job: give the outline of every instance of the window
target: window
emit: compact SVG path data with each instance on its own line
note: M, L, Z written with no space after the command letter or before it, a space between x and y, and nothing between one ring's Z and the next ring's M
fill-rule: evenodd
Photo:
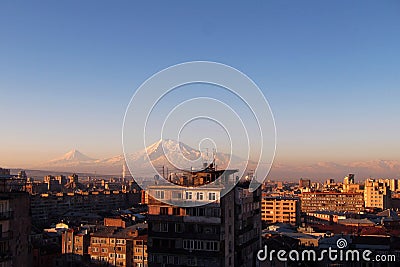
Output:
M210 251L218 251L218 242L214 241L206 241L205 250Z
M214 208L213 211L213 217L220 217L220 209L216 208Z
M182 199L182 192L180 191L172 191L172 198L175 199Z
M168 215L168 207L160 207L160 215Z
M195 266L196 264L196 262L194 258L189 258L187 261L187 265L190 266Z
M204 196L203 192L197 192L196 198L198 199L196 200L203 200Z
M168 264L174 264L174 257L172 256L168 256Z
M117 239L116 244L125 244L125 239Z
M205 216L205 209L203 208L198 208L198 216Z
M176 223L175 226L175 232L178 233L182 233L183 231L183 224L181 223Z
M212 241L194 240L183 240L183 248L187 250L197 250L214 251L218 251L219 246L217 241Z
M164 191L160 190L156 190L156 198L159 199L164 199Z
M168 223L160 223L160 232L168 232Z
M188 191L186 193L186 199L191 200L192 198L192 192Z
M209 200L216 200L216 193L214 192L210 192L208 198L209 196Z
M178 207L173 207L173 215L180 215L180 208Z
M102 248L101 251L103 253L107 253L108 251L108 249L106 248Z

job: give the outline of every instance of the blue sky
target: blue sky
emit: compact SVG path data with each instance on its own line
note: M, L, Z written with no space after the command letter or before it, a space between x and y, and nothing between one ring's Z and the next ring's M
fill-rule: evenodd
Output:
M342 161L376 159L400 159L399 125L400 105L400 3L396 1L267 1L242 2L227 1L216 3L212 1L51 1L31 2L0 1L0 105L1 139L0 166L26 165L55 157L73 148L93 157L101 158L121 153L121 130L124 111L135 89L154 73L174 64L195 60L211 60L231 65L250 76L263 91L271 106L276 120L278 143L277 160L284 162Z

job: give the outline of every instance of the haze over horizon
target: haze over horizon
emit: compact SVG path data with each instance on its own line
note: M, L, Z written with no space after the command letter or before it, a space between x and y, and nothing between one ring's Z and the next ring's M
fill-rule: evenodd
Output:
M386 160L372 160L368 161L359 161L343 163L335 162L319 162L299 165L287 164L279 162L275 162L267 179L280 180L295 181L301 178L309 178L318 181L323 181L328 178L341 179L349 173L355 173L357 178L361 180L371 177L374 178L398 178L400 173L400 161ZM125 161L124 155L117 155L107 158L98 158L92 155L88 156L77 149L72 150L61 156L33 166L18 166L23 169L33 170L34 175L47 175L51 173L96 173L99 175L120 175ZM159 140L147 148L149 156L153 158L153 163L156 168L166 164L166 160L158 155L156 157L152 156L154 147L159 146ZM229 155L219 151L216 157L218 166L223 169L228 160ZM141 162L137 166L144 170L151 170L151 168L145 166L140 159L145 156L144 152L138 151L137 155L132 155L133 159ZM234 156L231 167L241 169L245 161L237 156ZM200 152L180 142L191 152L191 157L198 157ZM166 153L173 157L176 155L170 153L171 147L166 147ZM179 143L172 140L173 147ZM190 166L195 168L199 168L202 166ZM205 151L202 151L202 156L205 156ZM168 139L162 142L170 142ZM254 166L248 169L254 170ZM155 174L151 172L151 177Z
M303 166L324 162L344 163L377 160L400 161L400 126L399 122L400 108L398 101L400 97L400 15L400 3L396 1L377 2L365 0L362 5L346 1L324 2L317 1L297 2L260 2L249 4L213 3L211 9L202 3L160 3L157 8L147 3L110 3L95 1L55 3L51 2L21 3L9 1L1 3L0 18L2 40L0 44L0 119L2 123L0 167L18 167L31 166L53 159L74 148L92 157L102 159L122 154L121 135L124 112L136 88L153 74L171 65L192 60L210 60L230 65L243 72L256 82L268 100L274 115L277 131L276 163ZM216 95L230 101L229 95L215 91Z

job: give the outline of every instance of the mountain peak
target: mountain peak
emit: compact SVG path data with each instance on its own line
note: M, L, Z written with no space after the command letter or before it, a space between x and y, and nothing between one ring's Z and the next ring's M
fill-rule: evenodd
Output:
M95 160L94 159L87 156L82 153L76 149L72 149L61 157L57 159L50 161L53 162L65 161L69 162L74 161L72 162L89 161Z
M149 154L163 149L175 151L177 147L190 147L183 143L175 140L169 139L161 139L150 145L146 148L146 152ZM192 148L189 149L193 150Z

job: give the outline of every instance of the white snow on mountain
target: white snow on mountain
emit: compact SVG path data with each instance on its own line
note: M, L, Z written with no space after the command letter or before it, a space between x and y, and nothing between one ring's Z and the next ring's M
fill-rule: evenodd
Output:
M314 164L304 165L298 165L278 163L274 163L269 176L272 179L297 179L301 177L321 180L327 178L340 178L349 173L355 173L357 177L363 178L374 177L387 177L398 178L400 175L400 162L395 160L371 160L369 161L363 161L343 163L327 162L319 162ZM127 155L127 159L130 167L134 166L134 173L144 173L153 172L153 167L159 171L163 166L168 167L171 171L174 167L168 162L171 162L180 167L185 166L184 170L192 167L197 169L201 168L206 156L199 151L181 142L167 139L168 140L160 140L140 151ZM83 172L118 175L122 173L122 165L126 163L124 155L118 155L113 157L101 159L93 159L74 149L70 151L61 157L44 163L37 167L37 169L56 171ZM247 161L237 156L219 152L215 156L216 164L220 170L227 167L230 161L231 163L230 168L242 169L246 165ZM252 166L247 169L254 169L255 163L251 162ZM188 160L192 161L193 165L187 166ZM212 160L211 156L206 160ZM152 160L150 164L148 159Z

